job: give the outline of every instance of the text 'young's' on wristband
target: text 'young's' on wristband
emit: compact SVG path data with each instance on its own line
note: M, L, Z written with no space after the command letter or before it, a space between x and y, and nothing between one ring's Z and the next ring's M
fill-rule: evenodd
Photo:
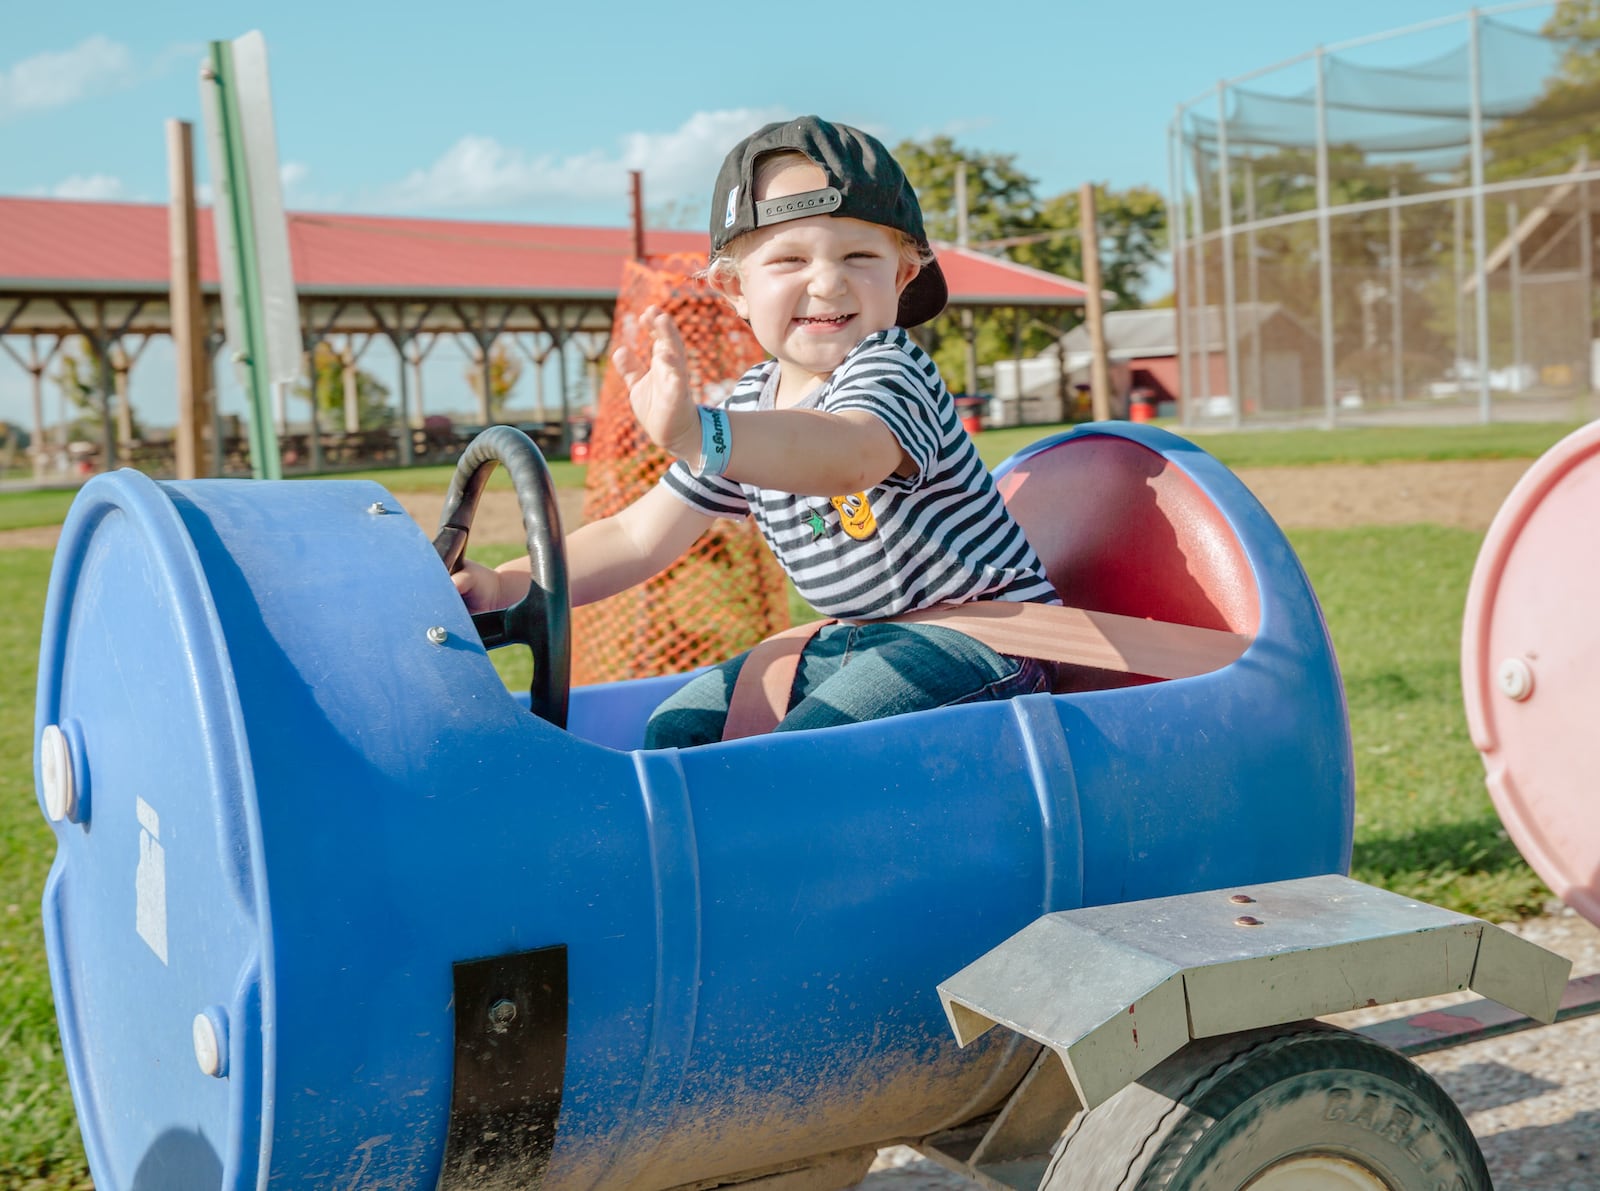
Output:
M731 451L731 431L727 412L719 407L702 405L698 409L701 431L701 458L696 473L700 475L720 475L725 471Z

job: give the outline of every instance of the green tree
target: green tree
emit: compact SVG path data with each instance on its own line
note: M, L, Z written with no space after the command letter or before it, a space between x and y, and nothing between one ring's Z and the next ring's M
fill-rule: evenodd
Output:
M316 406L324 429L331 424L343 425L345 398L344 361L342 354L326 342L319 342L313 353L313 370ZM392 423L393 413L388 403L390 389L366 370L357 368L354 378L359 427L364 430L384 428ZM303 382L295 386L295 393L302 399L309 399L312 393Z
M1600 162L1600 0L1562 0L1542 27L1540 33L1560 44L1560 60L1541 97L1521 114L1493 122L1485 133L1485 175L1490 181L1564 173L1585 156L1591 166Z
M496 422L502 420L506 404L522 374L521 359L511 352L504 341L500 340L492 347L489 358L490 380L489 406L490 420ZM483 370L480 362L474 361L469 364L465 375L472 392L481 397L483 386Z
M938 136L924 142L904 141L894 149L919 197L930 238L952 244L958 239L956 176L965 164L969 246L1024 264L1078 280L1083 276L1077 190L1042 200L1036 193L1037 181L1018 168L1014 155L982 152L957 145L950 136ZM1101 246L1102 284L1116 295L1114 306L1138 307L1144 278L1166 249L1166 207L1158 192L1143 186L1120 191L1097 186L1096 200ZM979 366L1015 356L1019 329L1023 355L1035 354L1080 320L1070 312L1053 325L1012 311L983 311L972 317ZM947 312L918 332L953 386L960 386L965 373L965 349L959 317Z
M906 140L893 150L918 195L928 233L931 239L952 243L958 240L958 216L956 198L956 177L962 163L967 167L966 185L969 241L974 243L999 239L1025 229L1031 230L1039 208L1033 179L1016 168L1014 155L983 153L957 146L951 137L939 135L924 143Z

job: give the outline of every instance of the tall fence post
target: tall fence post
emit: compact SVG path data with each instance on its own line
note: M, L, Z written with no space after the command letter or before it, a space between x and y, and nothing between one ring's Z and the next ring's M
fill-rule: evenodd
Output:
M1223 287L1223 308L1224 348L1231 407L1230 422L1235 429L1241 426L1243 395L1241 390L1237 351L1238 323L1237 319L1231 181L1227 125L1228 121L1226 83L1219 81L1217 85L1218 115L1218 178Z
M1190 271L1186 256L1187 244L1184 214L1185 206L1185 187L1182 169L1183 153L1183 106L1179 104L1169 132L1169 167L1170 200L1168 224L1174 286L1174 324L1179 373L1179 405L1182 426L1192 426L1193 389L1190 356L1190 337L1186 332L1186 323L1192 303L1188 292Z
M1326 64L1324 48L1318 47L1315 54L1316 76L1315 99L1316 123L1316 176L1320 303L1325 422L1331 428L1336 423L1336 368L1331 249L1331 232L1329 206L1331 201L1326 100Z
M1483 191L1484 181L1481 41L1480 36L1481 15L1475 7L1469 13L1469 53L1471 161L1473 239L1474 243L1475 317L1480 421L1486 424L1493 420L1489 373L1490 366L1489 321L1486 263L1487 249L1486 217Z

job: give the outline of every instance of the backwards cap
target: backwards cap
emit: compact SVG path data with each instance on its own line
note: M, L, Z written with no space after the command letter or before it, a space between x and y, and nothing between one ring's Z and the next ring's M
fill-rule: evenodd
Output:
M918 200L900 165L875 137L853 128L809 116L766 125L736 146L727 156L719 172L713 196L710 234L713 256L739 235L787 220L822 214L853 218L903 232L924 248L929 247ZM829 185L821 189L756 203L753 193L756 169L762 156L781 151L798 151L822 169ZM949 297L946 282L937 260L924 265L901 295L897 323L907 327L924 323L942 311Z

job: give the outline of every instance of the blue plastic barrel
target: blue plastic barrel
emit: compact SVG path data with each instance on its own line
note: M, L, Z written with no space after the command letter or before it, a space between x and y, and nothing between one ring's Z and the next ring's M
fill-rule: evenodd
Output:
M75 1106L99 1189L434 1187L444 1167L456 1073L455 965L561 947L566 985L558 1116L545 1187L674 1186L931 1132L987 1111L1015 1084L1031 1054L999 1032L962 1051L949 1036L934 986L1047 910L1342 870L1350 858L1351 766L1342 691L1316 600L1279 530L1224 468L1169 436L1137 428L1119 432L1216 504L1242 548L1261 607L1255 644L1226 669L1182 681L953 708L869 724L652 754L635 750L644 714L680 677L577 690L568 731L534 719L500 682L427 538L382 488L367 482L155 482L127 470L91 481L73 506L58 548L44 623L37 708L39 796L59 844L43 900L51 974Z

